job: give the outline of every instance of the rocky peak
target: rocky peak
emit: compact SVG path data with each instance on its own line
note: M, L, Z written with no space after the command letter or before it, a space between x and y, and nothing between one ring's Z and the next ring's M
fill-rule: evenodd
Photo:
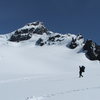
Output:
M68 33L70 34L65 34L55 33L51 31L50 31L46 28L42 22L37 22L39 21L35 22L34 22L26 24L25 26L13 32L12 33L9 39L9 41L16 42L18 42L31 39L31 38L35 40L34 43L34 44L38 46L51 45L63 45L69 47L70 49L74 49L78 47L79 46L81 46L79 47L87 52L85 53L87 57L91 60L100 60L100 46L95 43L91 40L87 40L85 43L83 36L80 34L76 35L72 34Z
M43 22L36 21L36 22L29 23L24 26L35 26L39 25L44 26L43 23Z
M32 22L34 23L29 23L27 24L23 27L13 32L11 33L13 33L10 38L9 40L12 41L17 42L30 39L31 38L33 34L43 35L43 33L49 34L48 33L48 29L44 26L42 22Z

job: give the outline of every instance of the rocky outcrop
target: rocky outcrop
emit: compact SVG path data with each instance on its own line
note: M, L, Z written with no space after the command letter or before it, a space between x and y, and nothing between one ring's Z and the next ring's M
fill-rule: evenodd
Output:
M17 42L30 39L32 36L31 34L22 34L24 35L20 34L14 34L10 37L9 41Z
M36 41L36 45L41 46L43 46L45 44L43 40L43 39L40 38Z
M14 32L13 33L9 39L9 41L17 42L30 39L34 33L35 34L42 35L44 33L49 34L47 28L45 28L42 22L32 22L34 23L30 23L26 25L22 28L17 30Z
M84 39L83 36L80 34L73 38L72 36L72 40L71 43L69 44L69 48L73 49L76 48L81 43L82 44L84 43ZM80 40L80 43L79 43ZM82 43L81 42L82 42Z
M95 43L91 40L87 40L83 48L86 52L86 56L91 60L100 60L100 46Z
M55 35L51 36L53 35L49 35L45 38L44 39L40 38L36 41L36 45L40 46L47 45L53 45L63 41L65 39L62 37L65 37L59 34Z

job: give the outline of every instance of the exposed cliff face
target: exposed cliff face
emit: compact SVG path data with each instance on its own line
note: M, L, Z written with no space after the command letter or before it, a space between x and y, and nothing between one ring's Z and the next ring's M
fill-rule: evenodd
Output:
M86 56L91 60L100 60L100 46L95 43L91 40L87 40L83 48L85 51L86 49Z

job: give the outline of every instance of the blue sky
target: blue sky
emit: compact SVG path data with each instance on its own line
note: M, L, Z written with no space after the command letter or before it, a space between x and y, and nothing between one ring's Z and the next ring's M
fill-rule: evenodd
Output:
M82 33L85 38L87 39L91 39L99 44L100 44L100 38L99 40L100 34L100 0L0 0L0 33L7 33L15 30L21 27L27 23L36 21L40 21L44 22L45 26L50 30L55 32L66 33L73 33L75 34Z

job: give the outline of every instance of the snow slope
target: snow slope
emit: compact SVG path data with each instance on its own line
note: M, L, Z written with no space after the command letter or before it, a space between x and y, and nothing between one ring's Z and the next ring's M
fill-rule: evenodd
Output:
M40 22L34 22L28 24L21 28L8 34L4 35L0 35L0 100L99 100L100 96L100 62L98 61L91 61L86 57L84 52L82 52L82 50L84 43L84 38L81 36L83 35L65 34L55 33L51 31L47 31L49 30ZM82 65L86 66L86 70L83 78L79 78L79 66ZM75 46L75 49L69 49L69 44L70 46L72 41L72 48Z
M30 41L15 43L17 42L10 42L5 40L0 39L0 90L0 100L99 100L100 96L100 62L98 61L92 61L88 60L83 52L79 52L81 48L81 46L79 46L73 50L68 48L64 46L55 45L53 46L44 46L42 47L36 46ZM79 65L83 65L86 66L86 70L83 78L78 78Z

